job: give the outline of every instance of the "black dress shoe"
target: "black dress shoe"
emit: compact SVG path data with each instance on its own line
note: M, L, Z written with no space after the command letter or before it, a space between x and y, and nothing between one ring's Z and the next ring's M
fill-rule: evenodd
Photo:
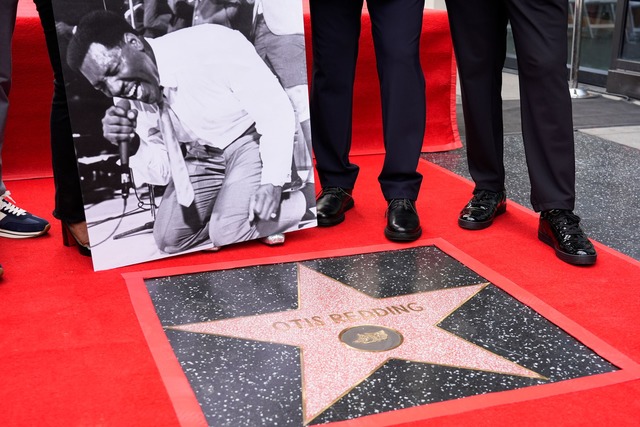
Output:
M354 201L349 190L338 187L324 187L316 202L317 214L317 221L319 226L331 226L336 225L344 221L346 211L354 207Z
M506 212L506 196L505 192L494 192L486 190L482 190L475 192L473 197L460 213L458 220L459 226L465 229L472 230L479 230L489 227L492 223L495 217Z
M539 239L543 242L554 248L556 255L562 260L570 264L577 265L591 265L596 262L597 254L593 246L580 226L580 218L569 210L563 210L555 209L551 210L543 211L540 216L538 235Z
M384 231L385 236L390 240L401 242L410 242L419 238L422 233L419 217L416 210L414 202L408 199L394 199L390 201L386 214L387 218L387 225Z

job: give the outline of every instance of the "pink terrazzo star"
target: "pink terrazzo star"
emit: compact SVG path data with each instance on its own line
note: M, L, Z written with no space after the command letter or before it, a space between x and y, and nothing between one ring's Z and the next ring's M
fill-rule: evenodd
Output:
M383 365L389 358L534 378L543 378L538 374L435 326L486 286L482 284L387 298L373 298L302 265L298 265L298 284L299 301L297 310L176 326L171 329L298 346L301 350L302 372L303 414L305 424L311 421ZM367 329L377 332L360 335L358 349L340 339L341 333L359 325L373 325ZM400 335L401 344L388 350L367 351L367 345L380 345L388 335L396 332Z

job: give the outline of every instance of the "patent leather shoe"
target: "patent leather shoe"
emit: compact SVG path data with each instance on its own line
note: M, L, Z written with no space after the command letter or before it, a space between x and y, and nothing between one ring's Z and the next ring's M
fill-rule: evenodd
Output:
M480 190L475 192L472 198L460 213L458 220L459 226L465 229L472 230L479 230L489 227L493 222L495 217L506 212L506 194L504 191L500 192L496 192L485 190Z
M354 207L354 201L352 196L350 190L339 187L324 187L321 192L316 201L317 221L319 226L334 226L344 221L345 217L345 212Z
M580 226L580 218L571 211L567 210L554 209L541 212L539 223L538 234L539 240L554 248L557 257L563 261L573 265L591 265L596 262L597 256L595 249Z
M416 210L414 201L407 199L394 199L390 201L386 214L387 220L387 225L384 231L385 235L389 240L401 242L411 242L421 237L422 231L418 214Z

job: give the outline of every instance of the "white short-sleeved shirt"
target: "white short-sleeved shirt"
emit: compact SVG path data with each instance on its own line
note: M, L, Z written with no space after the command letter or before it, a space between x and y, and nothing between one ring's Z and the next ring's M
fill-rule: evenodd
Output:
M263 165L262 182L280 186L290 180L291 164L295 127L294 112L288 97L277 79L256 52L254 46L239 32L216 24L205 24L176 31L161 37L147 40L152 47L167 102L179 120L180 131L187 134L192 142L223 149L247 131L254 123L260 136L260 152ZM136 130L143 143L158 143L157 108L146 106L139 114ZM131 167L146 166L168 171L168 167L157 167L158 159L132 158ZM145 148L142 143L138 153L144 158ZM156 176L152 181L168 181Z

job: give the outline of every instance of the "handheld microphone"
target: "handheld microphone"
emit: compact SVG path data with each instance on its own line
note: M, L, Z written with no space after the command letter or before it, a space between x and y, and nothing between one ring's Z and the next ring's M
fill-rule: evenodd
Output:
M121 192L124 199L128 197L131 184L131 176L129 166L129 144L130 140L128 139L119 142L119 153L121 164L121 170L120 174L121 180ZM123 109L128 112L131 108L130 101L123 99L117 102L116 106Z

